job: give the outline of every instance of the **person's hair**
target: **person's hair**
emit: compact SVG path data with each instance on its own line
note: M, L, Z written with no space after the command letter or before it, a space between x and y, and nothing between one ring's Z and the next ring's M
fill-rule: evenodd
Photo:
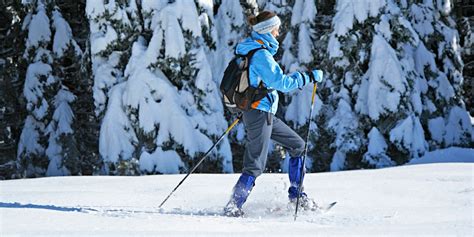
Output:
M270 11L261 11L257 16L253 15L250 15L247 20L248 20L248 23L252 26L269 19L276 15L274 12Z

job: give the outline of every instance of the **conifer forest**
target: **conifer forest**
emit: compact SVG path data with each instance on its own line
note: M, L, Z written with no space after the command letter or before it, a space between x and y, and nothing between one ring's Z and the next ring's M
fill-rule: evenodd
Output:
M246 18L264 10L274 11L281 19L278 53L274 56L285 73L318 69L324 71L324 81L318 85L314 111L310 119L312 85L287 93L280 93L279 109L276 115L304 138L309 133L307 172L315 172L379 168L403 165L432 151L452 147L474 148L474 2L465 0L0 0L0 179L10 179L55 176L106 175L141 175L186 173L218 139L237 117L225 108L219 87L225 67L233 57L236 44L249 37L251 30ZM244 125L239 122L195 171L199 173L237 173L241 172L246 133ZM269 151L266 172L277 173L286 172L288 164L287 153L278 143L272 143Z

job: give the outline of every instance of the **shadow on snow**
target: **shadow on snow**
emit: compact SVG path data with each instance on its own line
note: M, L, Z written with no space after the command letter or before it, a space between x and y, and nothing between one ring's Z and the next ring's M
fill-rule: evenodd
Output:
M63 212L71 212L92 213L96 213L108 216L121 217L130 216L134 214L153 214L176 215L199 216L221 216L223 211L202 209L200 210L183 210L179 208L175 208L171 210L167 210L155 208L150 208L146 210L139 210L119 208L110 207L97 209L88 207L68 207L52 205L28 204L23 204L16 202L12 203L0 202L0 208L28 209L35 209L56 211Z
M64 207L52 205L48 205L28 204L23 204L15 202L16 203L8 203L0 202L0 208L8 208L29 209L38 209L49 210L65 212L84 212L86 213L92 211L98 211L95 209L90 208L72 207Z

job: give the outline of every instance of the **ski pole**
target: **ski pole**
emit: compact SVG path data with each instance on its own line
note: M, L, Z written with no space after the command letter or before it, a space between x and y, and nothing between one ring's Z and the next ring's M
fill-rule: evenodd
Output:
M315 82L314 85L312 95L311 105L309 117L308 122L308 131L305 142L304 153L302 163L301 173L298 188L297 198L295 212L294 217L294 221L296 221L299 204L301 192L302 192L303 182L303 178L305 171L305 160L307 155L308 143L310 132L310 126L313 110L316 92L317 88L317 84Z
M195 166L190 169L187 174L178 184L171 192L162 202L159 206L160 209L164 204L170 197L186 179L190 174L194 172L197 168L211 152L230 130L239 122L242 117L242 115L241 113L238 117L227 129L219 138L213 145L198 162Z

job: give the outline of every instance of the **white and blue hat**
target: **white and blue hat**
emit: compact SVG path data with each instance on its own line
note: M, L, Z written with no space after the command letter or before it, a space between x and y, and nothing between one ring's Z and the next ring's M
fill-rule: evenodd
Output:
M275 15L275 16L272 17L266 20L252 26L252 29L258 33L261 34L265 34L270 32L275 28L280 26L281 25L281 21L279 17Z

